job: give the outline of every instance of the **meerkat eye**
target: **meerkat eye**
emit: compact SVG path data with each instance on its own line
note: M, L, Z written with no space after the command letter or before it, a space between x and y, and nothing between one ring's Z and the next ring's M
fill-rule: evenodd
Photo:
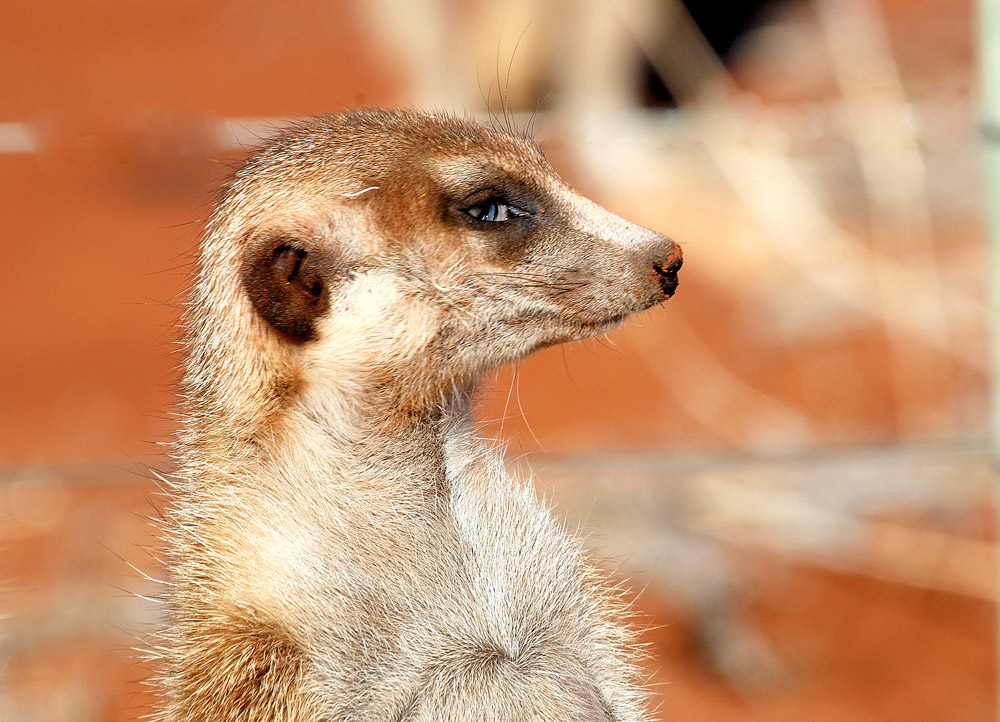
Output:
M501 198L491 198L466 208L465 212L475 220L490 223L502 223L514 218L528 216L528 212L511 205Z

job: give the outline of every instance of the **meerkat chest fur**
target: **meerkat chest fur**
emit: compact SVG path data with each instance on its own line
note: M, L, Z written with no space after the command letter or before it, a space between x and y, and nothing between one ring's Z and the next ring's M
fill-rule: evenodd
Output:
M478 438L471 411L481 377L544 346L598 334L674 294L681 249L664 236L626 222L580 196L559 179L531 140L463 120L397 111L358 111L295 126L256 151L228 185L206 232L186 320L185 424L179 439L176 500L170 514L172 579L164 677L165 720L645 720L627 629L619 623L620 605L526 484L508 475L496 447Z

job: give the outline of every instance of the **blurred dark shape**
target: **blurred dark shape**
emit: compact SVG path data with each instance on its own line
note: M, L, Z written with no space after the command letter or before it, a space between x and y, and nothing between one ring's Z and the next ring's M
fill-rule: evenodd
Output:
M770 23L788 6L802 0L684 0L683 4L713 50L727 65L750 33ZM678 104L647 57L642 60L641 102L644 107L673 107Z

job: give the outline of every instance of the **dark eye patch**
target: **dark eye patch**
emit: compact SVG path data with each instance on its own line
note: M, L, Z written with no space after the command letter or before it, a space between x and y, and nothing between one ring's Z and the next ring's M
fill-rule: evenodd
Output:
M471 242L480 244L487 253L504 262L516 261L529 252L535 232L544 221L544 214L546 194L526 179L499 169L485 166L467 174L442 189L444 218L451 225L475 231L477 240Z

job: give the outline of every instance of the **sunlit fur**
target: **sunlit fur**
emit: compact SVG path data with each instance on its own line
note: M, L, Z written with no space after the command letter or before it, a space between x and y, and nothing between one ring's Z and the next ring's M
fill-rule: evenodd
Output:
M170 625L164 641L163 719L168 722L347 720L620 721L645 719L643 697L636 686L631 635L618 621L623 611L615 596L524 482L508 475L496 445L479 438L470 412L481 376L538 348L599 333L665 298L653 265L680 259L680 249L663 236L623 221L578 195L559 179L532 141L467 121L402 112L362 111L315 120L285 132L254 153L228 186L206 232L185 323L187 361L183 384L184 427L177 444L178 481L170 513ZM276 236L295 239L327 264L330 298L309 338L290 338L265 322L249 299L240 269L247 250ZM461 203L470 193L505 184L536 212L521 225L476 226L463 217Z

